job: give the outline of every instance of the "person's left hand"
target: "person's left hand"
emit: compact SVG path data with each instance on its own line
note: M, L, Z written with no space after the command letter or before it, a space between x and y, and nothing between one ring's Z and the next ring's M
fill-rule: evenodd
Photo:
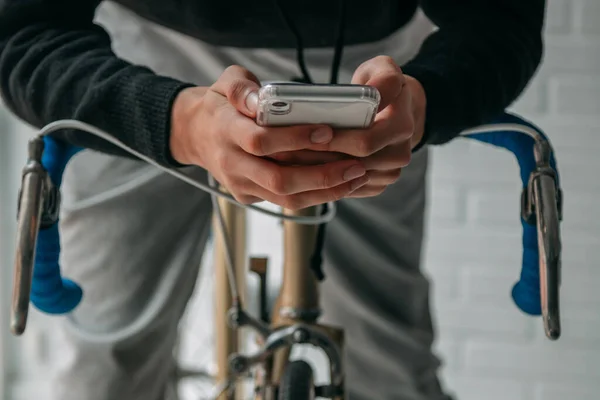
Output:
M423 87L417 80L404 74L391 57L379 56L365 62L358 67L352 79L352 83L373 86L379 90L381 97L380 106L373 125L369 129L343 130L336 130L330 143L323 145L323 151L302 151L273 155L278 161L301 164L327 162L342 158L359 158L364 163L370 181L345 197L369 197L379 195L390 185L398 180L402 169L408 165L411 159L412 150L422 139L424 127L426 99Z

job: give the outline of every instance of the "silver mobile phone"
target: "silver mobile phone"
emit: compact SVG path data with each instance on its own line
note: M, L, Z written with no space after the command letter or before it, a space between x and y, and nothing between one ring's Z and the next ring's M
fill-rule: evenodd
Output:
M358 85L278 83L270 83L261 87L259 94L257 117L257 124L263 126L284 126L304 124L323 124L337 128L352 129L369 128L373 122L379 106L380 95L377 89L370 86Z

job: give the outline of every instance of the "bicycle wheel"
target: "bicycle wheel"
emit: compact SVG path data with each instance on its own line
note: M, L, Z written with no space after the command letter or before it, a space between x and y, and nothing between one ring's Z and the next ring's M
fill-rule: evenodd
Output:
M305 361L298 360L289 363L286 367L282 376L279 389L278 400L310 400L315 399L315 391L313 381L313 371L311 366Z

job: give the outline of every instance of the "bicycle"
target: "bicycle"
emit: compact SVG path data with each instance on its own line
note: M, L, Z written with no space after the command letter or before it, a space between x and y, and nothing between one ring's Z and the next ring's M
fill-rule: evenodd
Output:
M319 323L320 314L318 284L320 278L314 269L309 268L318 238L317 226L329 221L335 216L335 204L330 204L323 214L320 206L279 214L253 206L244 206L284 219L284 266L280 294L271 311L266 301L266 281L267 259L251 258L248 269L260 277L260 316L255 318L244 309L244 280L247 266L245 254L245 212L230 195L218 189L212 178L208 187L172 170L165 171L211 194L215 210L214 227L220 233L215 240L216 317L215 322L219 391L217 399L239 399L243 393L237 382L253 370L254 398L262 400L302 400L318 397L345 400L343 359L344 335L343 327L326 326ZM66 314L73 310L81 300L83 292L77 284L61 276L58 256L60 252L58 222L62 174L72 156L80 150L55 140L49 134L60 129L77 129L91 133L122 147L150 164L160 167L151 160L121 144L105 132L84 123L66 120L52 123L41 129L29 144L28 161L22 172L22 183L19 195L18 225L11 314L11 331L20 336L25 330L30 301L38 310L48 314ZM491 123L466 130L460 136L508 150L516 156L523 185L520 216L523 230L523 254L521 275L512 290L512 299L522 312L532 316L542 316L545 333L550 340L557 340L561 334L559 298L561 263L560 222L562 218L562 193L554 152L547 136L536 126L516 115L505 113ZM308 343L324 351L329 360L329 383L315 387L312 368L303 360L289 361L292 346ZM241 327L248 327L258 334L260 349L254 353L245 355L238 353Z

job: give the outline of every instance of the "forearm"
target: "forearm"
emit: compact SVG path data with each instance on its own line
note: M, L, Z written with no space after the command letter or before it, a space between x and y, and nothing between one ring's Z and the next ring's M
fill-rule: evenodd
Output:
M422 143L443 144L457 136L463 129L487 122L505 110L522 92L534 74L541 61L542 51L542 31L544 8L544 0L499 0L484 2L463 0L455 2L452 6L442 4L443 0L422 1L424 10L439 27L424 43L418 55L403 67L403 72L415 78L422 84L427 98L425 135Z
M12 112L25 121L38 128L58 119L77 119L94 125L108 132L127 145L163 164L173 164L168 149L172 103L178 92L188 85L173 79L158 76L146 68L129 64L112 53L109 35L92 21L97 1L56 2L46 1L31 2L0 0L0 95ZM65 131L56 135L74 145L114 154L125 154L107 142L83 132Z

